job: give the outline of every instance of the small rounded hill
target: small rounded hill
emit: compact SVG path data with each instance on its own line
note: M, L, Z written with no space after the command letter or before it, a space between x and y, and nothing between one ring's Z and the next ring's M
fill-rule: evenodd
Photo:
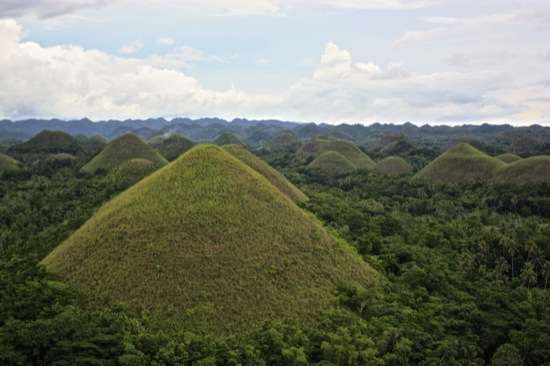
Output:
M9 152L12 155L23 160L27 158L34 158L43 155L48 155L60 153L67 153L72 155L76 155L82 152L83 148L79 142L72 136L62 131L56 131L44 130L26 142L10 147Z
M276 135L266 144L266 148L272 151L292 150L296 150L300 148L303 144L302 140L296 135L288 131L281 131Z
M174 134L164 139L157 148L157 151L169 161L173 161L180 156L193 147L195 143L185 137L178 134Z
M150 160L159 167L168 164L167 160L163 157L150 146L134 134L127 133L110 142L104 149L89 162L81 168L82 172L92 173L98 170L103 170L109 172L122 163L131 159L137 159L135 158Z
M495 183L514 184L521 185L521 184L550 182L550 156L535 156L524 159L518 160L503 167L496 172L494 179Z
M214 144L220 146L227 145L231 145L245 146L245 143L238 136L233 133L229 132L225 132L216 138L213 142Z
M0 153L0 175L5 172L10 171L19 170L19 162L11 157L7 155Z
M333 151L339 153L352 163L357 169L363 169L372 170L376 164L375 162L353 143L346 140L334 139L323 136L317 136L309 141L296 152L297 156L304 158L311 156L315 158L328 151Z
M505 163L486 154L466 143L458 143L439 156L416 174L413 178L425 181L439 181L450 184L465 182L488 181L498 169L504 167Z
M502 154L495 156L495 158L509 164L520 160L522 159L521 157L515 154L511 153L506 153Z
M373 171L379 174L384 175L404 174L412 172L413 168L409 163L400 157L390 156L378 162Z
M344 156L336 151L326 151L321 154L314 159L308 166L308 168L321 171L327 175L332 177L351 173L358 168Z
M80 290L97 306L123 302L136 311L149 310L151 327L171 331L183 329L193 331L207 330L222 335L244 335L268 319L279 320L293 318L304 324L314 322L321 312L333 305L335 287L343 283L363 289L376 278L376 272L343 243L334 241L321 226L260 174L224 150L214 145L202 145L193 148L174 162L157 171L122 193L106 204L78 230L43 260L46 267Z

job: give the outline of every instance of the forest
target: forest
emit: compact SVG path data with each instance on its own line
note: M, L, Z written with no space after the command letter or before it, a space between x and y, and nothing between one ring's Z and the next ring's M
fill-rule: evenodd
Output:
M372 158L372 167L362 167L350 158L352 169L340 172L341 163L316 170L313 156L299 155L309 138L298 136L291 145L287 136L280 145L241 143L253 154L281 173L309 198L297 201L298 207L319 222L336 242L342 242L379 274L376 285L358 286L344 281L333 288L330 303L315 320L306 322L293 317L266 319L243 334L222 334L204 326L168 330L156 328L153 316L145 309L138 310L123 302L95 306L83 291L67 283L41 263L44 258L98 212L100 208L157 168L167 169L182 158L164 156L144 171L127 170L116 174L103 167L81 170L102 152L106 143L86 136L70 139L60 136L33 146L10 135L1 144L1 155L17 161L17 169L7 169L8 158L0 162L0 365L515 365L550 365L550 184L547 160L543 160L542 170L529 174L541 178L517 183L476 177L467 180L421 179L414 177L457 142L467 142L476 148L475 157L512 153L524 160L544 154L547 148L546 131L537 135L542 139L533 144L537 130L461 136L448 135L445 127L436 133L407 135L407 131L387 131L362 142L353 141L360 153ZM401 158L411 165L409 171L382 175L373 166L390 156ZM266 131L263 140L274 141L279 129ZM458 163L453 169L474 170L468 159L466 168ZM335 133L331 138L347 139L342 133ZM497 173L507 162L494 165ZM229 143L240 143L238 133ZM148 131L150 136L164 131ZM217 309L223 317L224 306Z

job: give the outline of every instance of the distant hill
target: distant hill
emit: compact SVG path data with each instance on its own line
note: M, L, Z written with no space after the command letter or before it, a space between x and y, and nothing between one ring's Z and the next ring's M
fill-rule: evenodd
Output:
M288 131L281 131L275 136L266 144L266 148L272 151L291 150L296 150L300 148L303 144L302 140L296 135Z
M377 163L374 169L374 172L384 175L403 174L407 173L412 172L413 168L409 163L400 157L391 156L384 159Z
M131 186L144 178L160 168L160 165L150 160L139 158L135 158L123 162L114 168L108 175L108 179L112 180L122 187L126 188Z
M4 172L8 171L19 170L19 162L11 157L7 155L0 153L0 177Z
M502 161L506 163L512 163L522 159L521 157L515 154L511 153L505 153L503 154L502 154L495 156L495 158Z
M499 169L495 174L494 181L498 183L518 184L539 183L545 182L550 183L550 156L537 156L515 161Z
M163 135L156 135L147 141L147 143L151 145L154 149L157 149L167 137Z
M131 159L139 158L149 160L160 166L166 165L168 161L158 153L150 146L138 137L130 133L121 136L111 142L97 155L89 162L81 168L82 172L92 173L98 170L103 170L109 172L122 163Z
M451 183L485 181L491 179L493 174L500 168L507 164L486 154L466 143L458 143L438 157L417 173L413 178L426 181L441 181L447 183Z
M173 161L181 155L193 147L195 143L185 137L178 134L174 134L169 137L163 139L159 146L157 147L157 151L169 161Z
M219 146L227 145L231 145L231 144L240 146L244 146L245 145L243 141L237 136L234 134L230 132L226 132L216 138L213 142L215 144Z
M329 151L333 151L339 153L352 163L357 169L365 169L372 170L376 164L376 163L355 145L351 142L346 140L333 139L328 137L318 136L309 141L296 152L299 157L306 157L310 156L317 157L323 153Z
M44 130L29 140L20 144L11 147L7 150L11 155L21 160L32 159L45 155L60 153L67 153L72 155L76 155L83 152L83 147L74 137L62 131L54 131Z
M279 320L292 318L303 324L314 322L322 311L332 307L337 286L343 283L363 289L376 278L376 273L360 257L341 242L335 242L319 224L261 175L226 151L213 145L201 145L192 149L172 163L139 182L100 208L94 216L43 260L47 268L81 291L98 306L123 302L136 311L147 309L151 327L166 330L200 331L204 329L222 336L245 334L268 319Z
M308 197L286 179L286 177L275 169L270 166L265 162L242 147L235 145L224 145L223 149L246 164L269 180L269 181L283 193L296 202L301 201L306 201Z
M344 156L336 151L326 151L321 154L314 159L309 165L308 163L308 168L322 171L324 173L330 176L336 176L350 173L358 169L357 167Z

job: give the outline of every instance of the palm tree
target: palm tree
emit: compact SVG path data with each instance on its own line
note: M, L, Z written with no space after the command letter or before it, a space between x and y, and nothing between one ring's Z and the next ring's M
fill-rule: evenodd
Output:
M532 239L528 239L525 243L524 248L527 253L528 253L527 262L529 262L530 258L530 257L538 248L537 244Z
M527 262L520 275L520 278L527 288L529 289L531 286L536 285L537 281L537 275L534 269L534 266L532 262Z
M550 277L550 261L546 260L542 265L541 272L542 275L545 280L544 290L545 289L546 291L547 287L547 284Z
M511 259L512 280L514 277L514 258L518 250L518 243L512 240L508 237L505 236L501 238L500 243L501 248L502 248L510 255Z

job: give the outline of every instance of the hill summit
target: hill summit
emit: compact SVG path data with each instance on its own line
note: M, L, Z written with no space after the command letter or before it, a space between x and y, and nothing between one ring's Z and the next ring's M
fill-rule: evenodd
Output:
M151 161L159 166L164 166L169 162L157 152L149 145L132 133L127 133L110 142L104 149L89 162L81 168L81 171L91 173L101 169L110 172L122 163L132 159L145 159Z
M294 318L303 323L312 322L320 312L331 306L336 286L343 283L362 288L374 279L375 272L343 243L334 241L322 227L262 175L221 148L213 145L200 145L190 150L175 161L144 179L107 203L85 224L44 259L43 263L52 271L84 292L96 305L124 302L135 310L148 309L152 327L168 330L209 330L221 335L244 334L267 319Z
M317 136L309 141L296 152L299 157L306 157L311 156L315 158L328 151L333 151L338 153L347 159L354 166L358 169L364 169L371 170L375 167L376 163L353 143L349 141L340 139L335 139L323 136Z
M490 156L470 145L462 142L455 145L439 156L416 174L413 178L428 181L440 181L451 184L462 182L489 181L499 168L506 166L506 163Z

